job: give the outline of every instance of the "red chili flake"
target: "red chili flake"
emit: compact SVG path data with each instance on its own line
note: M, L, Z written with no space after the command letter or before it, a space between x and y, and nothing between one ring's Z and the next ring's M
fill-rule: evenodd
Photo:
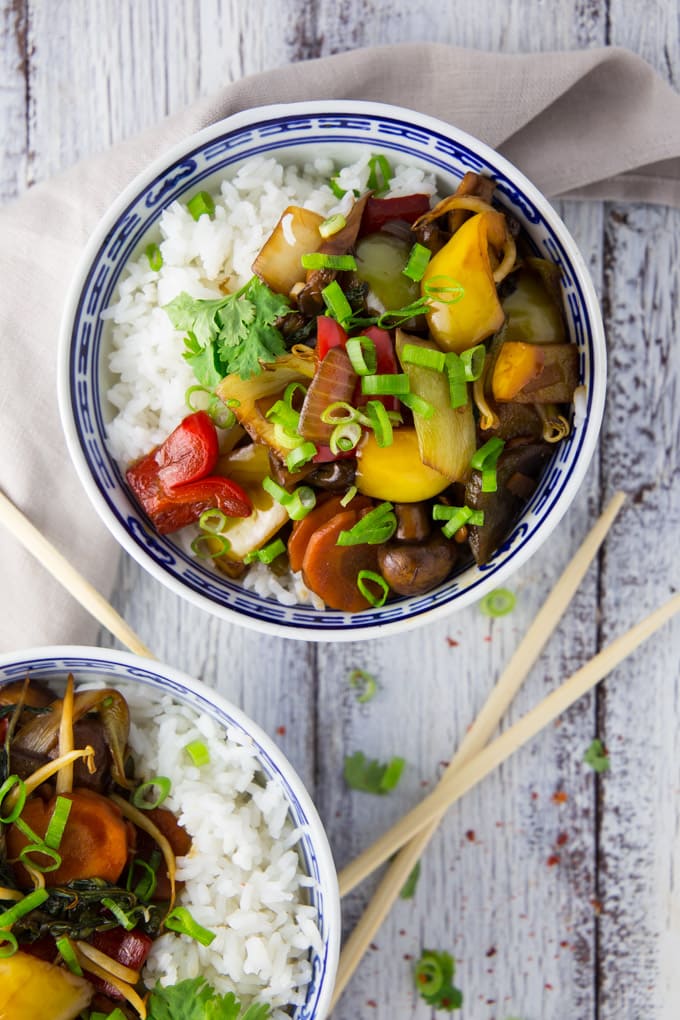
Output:
M497 952L496 946L492 946L487 950L485 955L489 958L495 956Z
M439 765L443 768L447 768L449 766L450 762L446 760L439 761Z
M446 640L446 641L449 647L454 648L452 647L457 647L459 646L459 642L452 638L448 636L447 635Z
M469 842L475 842L476 836L475 830L471 829L467 830L465 834L466 838Z
M544 986L546 990L553 990L553 988L552 984L546 982Z
M552 854L552 855L548 857L546 863L548 867L554 867L560 863L560 856L556 854Z
M537 791L532 791L531 796L531 800L535 801L539 799L539 795Z
M411 961L413 959L413 955L408 953L407 954L403 954L403 959L407 961Z
M379 947L377 944L373 943L370 944L370 948L372 951L376 951L380 948Z
M282 736L286 734L287 730L285 725L281 725L276 728L276 732L277 734Z
M592 898L590 902L595 914L599 916L602 912L602 905L600 900L596 898Z
M492 642L492 638L491 635L488 635L483 638L484 642L490 643Z
M569 948L570 944L567 940L563 940L561 941L560 942L560 947L565 948Z
M558 790L552 795L552 799L553 803L558 804L562 804L568 802L568 794L563 790Z
M377 1008L377 1003L374 999L370 999L366 1001L366 1005L372 1008Z
M565 832L560 832L556 838L556 846L563 846L567 843L568 839L568 834Z
M421 787L425 787L429 786L429 781L427 780L421 780L420 785Z

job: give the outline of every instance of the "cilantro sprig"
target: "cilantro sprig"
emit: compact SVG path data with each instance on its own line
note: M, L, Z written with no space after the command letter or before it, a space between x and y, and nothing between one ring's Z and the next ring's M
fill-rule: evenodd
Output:
M167 987L157 984L149 996L147 1020L267 1020L271 1015L271 1007L266 1004L253 1003L245 1009L233 993L219 994L201 977L188 979Z
M444 951L436 951L425 949L414 967L414 981L421 997L433 1008L451 1012L461 1008L463 1003L463 996L461 991L452 984L455 971L455 963L451 955Z
M609 770L610 766L610 759L607 751L600 738L594 738L584 754L583 759L584 763L591 767L597 773L601 773Z
M192 369L199 383L212 390L225 375L236 373L245 380L262 371L261 362L270 362L286 351L281 333L273 324L290 310L289 302L285 297L272 291L255 276L237 292L218 299L195 299L183 291L169 303L163 306L175 329L186 331L184 357Z
M376 760L368 760L361 750L344 759L344 777L348 786L353 789L374 794L383 795L394 789L397 785L401 777L405 763L404 759L400 757L392 757L388 763L383 764Z

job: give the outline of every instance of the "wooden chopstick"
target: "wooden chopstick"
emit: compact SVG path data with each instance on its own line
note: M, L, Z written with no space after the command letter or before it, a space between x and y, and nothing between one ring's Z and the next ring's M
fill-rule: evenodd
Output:
M442 780L452 776L486 744L559 622L622 506L625 498L624 493L616 492L569 563L527 631L442 776ZM343 947L335 989L336 1001L386 916L413 868L437 829L440 818L436 818L419 832L398 852L377 888L371 901ZM351 865L338 874L341 897L345 895L368 873Z
M429 824L440 819L449 807L596 685L653 633L680 611L680 592L601 651L503 734L461 767L455 774L440 782L436 789L381 837L354 862L362 874L369 874L417 834L424 831ZM364 952L357 940L353 946L351 936L341 957L334 993L335 1004Z
M149 658L156 658L126 622L108 602L69 562L41 533L15 505L0 490L0 521L38 561L99 623L105 627L126 647L135 654Z
M557 626L625 500L624 494L617 491L588 534L547 598L503 671L485 703L442 776L440 782L451 776L486 744ZM340 895L344 896L370 873L358 871L356 861L339 873Z

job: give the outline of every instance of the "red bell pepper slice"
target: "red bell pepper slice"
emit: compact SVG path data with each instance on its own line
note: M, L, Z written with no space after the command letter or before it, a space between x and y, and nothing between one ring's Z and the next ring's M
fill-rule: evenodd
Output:
M163 443L136 462L126 473L126 479L140 504L160 534L167 534L197 521L205 509L217 508L230 517L248 517L252 510L250 499L241 486L225 477L209 475L216 463L219 453L216 426L205 412L200 411L186 417Z
M323 360L325 356L332 347L341 346L345 346L347 338L347 333L337 320L325 315L317 316L317 352L319 361Z
M393 342L389 332L376 326L371 326L362 331L361 335L369 337L373 341L376 352L376 374L392 374L400 371ZM397 411L399 407L399 401L397 397L389 395L370 397L361 394L360 381L355 396L355 404L360 405L365 405L369 399L376 399L381 401L387 410Z
M415 194L406 196L383 199L371 197L367 201L362 218L359 235L361 236L380 231L390 220L400 220L411 224L430 209L430 196L423 194Z

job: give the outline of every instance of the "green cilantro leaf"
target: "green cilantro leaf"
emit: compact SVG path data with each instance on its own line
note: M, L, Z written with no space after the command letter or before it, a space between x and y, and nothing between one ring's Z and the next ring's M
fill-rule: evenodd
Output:
M281 333L273 324L290 310L287 298L274 292L254 276L239 292L216 299L194 299L184 291L163 307L176 330L186 330L184 355L201 385L212 388L226 375L237 372L244 380L262 371L260 362L270 362L286 351Z
M417 861L410 873L400 892L400 898L405 900L414 898L416 889L421 873L421 862Z
M268 1020L271 1014L271 1009L268 1005L253 1003L242 1012L241 1004L233 993L219 994L201 977L182 981L175 985L166 987L157 984L150 994L148 1004L148 1020Z
M461 1008L463 1003L463 996L461 991L452 984L455 971L455 963L451 955L444 951L436 951L425 949L414 967L414 981L421 997L433 1008L451 1012Z
M344 765L344 777L347 784L352 789L375 794L384 795L396 787L401 777L405 763L404 759L400 757L394 757L386 764L382 764L376 760L368 760L360 750L345 758Z
M610 758L602 742L599 738L595 738L588 747L583 757L583 761L592 768L595 772L600 773L607 771L610 767Z

